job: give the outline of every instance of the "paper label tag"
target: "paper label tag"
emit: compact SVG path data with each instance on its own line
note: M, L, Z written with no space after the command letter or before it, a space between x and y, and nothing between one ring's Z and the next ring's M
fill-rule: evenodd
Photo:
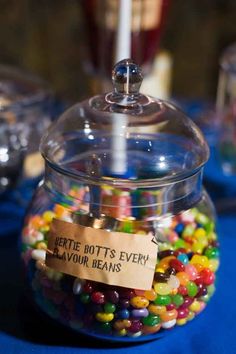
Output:
M151 290L156 265L158 246L153 235L147 234L148 235L131 234L119 232L112 232L101 229L97 229L67 222L62 220L54 219L51 225L46 260L46 265L58 271L78 277L108 284L138 289Z

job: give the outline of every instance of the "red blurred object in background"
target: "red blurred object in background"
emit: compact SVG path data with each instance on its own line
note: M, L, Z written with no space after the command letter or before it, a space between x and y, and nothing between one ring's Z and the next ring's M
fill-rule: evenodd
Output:
M86 63L86 69L92 74L106 76L110 77L111 70L114 64L115 52L116 36L118 24L119 0L82 0L81 4L84 12L87 29L88 57ZM132 0L132 28L131 39L132 47L131 51L133 60L142 67L143 73L146 74L150 69L158 48L165 18L169 4L169 0Z

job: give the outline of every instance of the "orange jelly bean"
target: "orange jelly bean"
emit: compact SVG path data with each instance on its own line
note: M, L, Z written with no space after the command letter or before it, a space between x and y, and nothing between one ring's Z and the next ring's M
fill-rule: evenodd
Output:
M165 322L172 320L177 318L178 313L176 309L172 309L174 310L167 311L161 314L160 316L162 321Z
M144 297L148 299L150 301L154 301L157 297L157 295L154 289L149 290L144 292Z
M174 256L169 256L164 258L158 263L158 267L161 268L163 268L165 270L169 267L169 263L171 260L177 258Z
M183 272L179 272L175 275L177 276L179 280L181 285L185 286L189 281L189 275L187 273Z
M157 324L153 326L148 326L144 325L142 328L142 332L145 334L149 334L158 332L160 330L161 326L161 324Z
M166 312L167 310L166 311L166 306L165 306L150 304L148 307L149 312L156 315L160 315Z

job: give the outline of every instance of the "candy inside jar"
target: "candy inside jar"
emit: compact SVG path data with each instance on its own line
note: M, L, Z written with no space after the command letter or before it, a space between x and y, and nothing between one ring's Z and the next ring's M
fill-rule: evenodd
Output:
M22 257L24 262L26 278L34 301L40 309L50 317L78 332L106 340L121 341L143 341L161 337L174 327L184 325L198 315L205 307L215 290L215 274L219 265L219 247L215 230L214 209L206 192L202 187L202 168L208 157L208 148L200 131L184 114L168 103L139 94L138 89L141 83L140 69L129 59L117 64L113 72L114 92L103 96L98 96L74 106L56 122L42 140L41 150L46 161L45 178L35 195L22 232ZM114 124L120 118L120 125Z

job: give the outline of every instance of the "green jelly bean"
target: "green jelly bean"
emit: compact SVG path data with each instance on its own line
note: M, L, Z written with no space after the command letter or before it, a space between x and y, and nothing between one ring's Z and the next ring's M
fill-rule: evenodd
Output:
M180 306L184 303L184 299L182 295L180 294L176 294L172 296L172 303L176 305L176 306Z
M127 220L123 222L122 228L122 232L129 233L133 233L133 221L131 220Z
M188 296L191 297L197 296L196 295L198 291L198 287L195 283L190 281L190 282L187 283L186 287L188 292Z
M215 285L213 284L208 286L207 285L207 290L208 294L210 297L214 294L215 290Z
M171 302L171 297L168 295L158 295L156 299L153 302L154 304L159 305L169 305Z
M80 301L85 304L89 303L90 301L90 295L86 293L82 293L81 295L80 293Z
M210 298L209 294L207 294L205 295L201 297L200 296L200 300L206 303L209 302Z
M210 222L207 222L204 226L206 233L208 234L214 231L215 227L215 223L212 221L208 221Z
M154 326L160 323L161 322L160 317L161 316L150 314L148 316L143 318L142 321L143 324L147 326Z
M184 240L180 239L178 240L174 243L174 249L185 248L186 248L186 245Z
M192 236L195 230L195 227L190 224L186 226L185 227L182 233L182 237L191 236Z
M207 247L204 253L205 257L206 256L210 259L218 258L219 256L219 249L215 247Z
M205 214L199 213L196 215L196 222L201 224L205 226L209 221L209 219Z
M109 302L107 302L104 306L104 312L107 313L114 313L116 309L116 306L113 304Z

